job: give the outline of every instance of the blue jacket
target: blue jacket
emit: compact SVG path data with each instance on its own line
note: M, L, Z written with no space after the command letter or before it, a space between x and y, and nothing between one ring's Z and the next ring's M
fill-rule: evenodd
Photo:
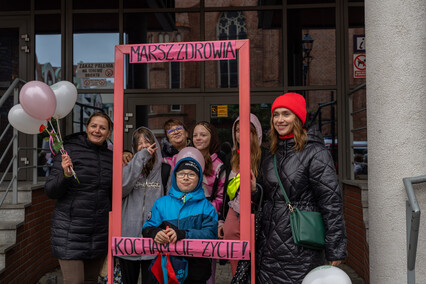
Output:
M157 199L152 208L150 216L143 226L142 231L143 236L154 238L159 231L169 226L173 228L177 232L178 240L185 238L188 239L217 239L218 216L215 209L211 203L205 198L204 191L202 187L202 179L200 178L196 187L192 192L186 193L181 192L177 186L175 174L175 170L173 170L172 181L172 185L168 195ZM192 160L198 165L201 173L201 168L198 162L190 157L179 160L174 169L177 169L179 164L183 161L188 160Z

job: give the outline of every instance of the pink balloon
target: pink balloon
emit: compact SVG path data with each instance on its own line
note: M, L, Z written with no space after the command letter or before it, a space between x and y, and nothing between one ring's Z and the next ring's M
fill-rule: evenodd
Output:
M43 120L48 120L52 117L55 112L56 108L56 97L52 89L46 84L40 81L30 81L23 86L20 91L19 97L21 105L27 114L36 119Z

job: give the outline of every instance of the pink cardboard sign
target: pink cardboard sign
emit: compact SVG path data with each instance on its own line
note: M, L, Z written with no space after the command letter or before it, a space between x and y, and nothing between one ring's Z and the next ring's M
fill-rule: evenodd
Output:
M243 259L250 259L250 247L248 241L215 240L209 239L187 239L181 240L175 243L159 244L155 242L152 238L139 238L117 237L113 237L112 244L112 254L115 256L120 256L127 255L131 256L140 255L154 255L160 253L181 256L222 259L232 259L236 260Z
M153 44L148 44L130 45L129 63L146 63L167 62L172 61L176 62L185 61L197 61L220 60L227 60L236 59L236 41L207 41L203 42L184 42Z

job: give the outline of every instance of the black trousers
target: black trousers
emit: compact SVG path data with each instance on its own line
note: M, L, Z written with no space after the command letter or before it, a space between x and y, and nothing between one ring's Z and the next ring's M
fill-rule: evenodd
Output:
M153 284L157 283L156 279L148 269L152 261L153 260L139 260L135 261L119 258L119 262L121 270L122 278L122 282L125 284L137 284L138 282L139 274L140 270L142 274L141 279L143 284Z

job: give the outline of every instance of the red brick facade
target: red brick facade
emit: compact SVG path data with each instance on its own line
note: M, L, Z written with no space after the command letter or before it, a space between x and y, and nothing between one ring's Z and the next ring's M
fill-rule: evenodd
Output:
M345 184L344 187L344 201L345 207L344 212L348 242L347 244L348 256L346 263L352 268L364 279L365 283L369 284L369 249L367 239L367 231L364 219L365 210L363 210L362 199L362 189L356 186Z
M44 192L43 188L32 190L32 204L25 209L25 223L17 229L16 243L14 247L7 251L6 256L6 267L4 272L0 274L0 283L36 283L43 275L59 266L58 260L52 256L50 248L50 232L51 218L55 201L48 199Z

